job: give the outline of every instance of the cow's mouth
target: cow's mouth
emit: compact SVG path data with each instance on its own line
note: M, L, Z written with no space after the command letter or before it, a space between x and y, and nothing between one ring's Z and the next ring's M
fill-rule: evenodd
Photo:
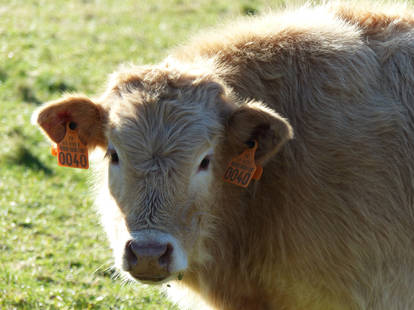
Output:
M152 283L159 283L164 281L169 277L167 276L157 276L139 275L130 273L132 277L133 277L137 280L143 283L151 284Z

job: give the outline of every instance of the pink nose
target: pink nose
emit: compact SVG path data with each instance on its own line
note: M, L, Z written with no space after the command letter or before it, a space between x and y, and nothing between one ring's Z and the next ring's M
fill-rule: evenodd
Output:
M170 243L146 242L139 242L135 240L130 240L126 243L124 256L126 264L125 269L134 277L140 280L154 282L161 281L170 275L169 268L170 267L173 248Z

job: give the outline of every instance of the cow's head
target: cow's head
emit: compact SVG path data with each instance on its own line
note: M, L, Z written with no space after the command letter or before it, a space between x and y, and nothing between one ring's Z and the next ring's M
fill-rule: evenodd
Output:
M81 139L92 149L96 147L104 149L106 153L101 169L97 203L114 252L117 265L135 278L145 282L159 282L176 277L194 263L201 263L205 258L204 241L210 236L215 224L220 221L215 210L221 207L221 199L230 191L240 191L247 190L223 183L222 176L229 160L243 151L249 142L256 140L259 146L256 155L256 161L264 166L269 160L293 134L287 122L273 111L254 101L240 102L217 77L191 69L164 64L159 66L132 68L116 73L111 79L107 92L99 99L93 101L83 96L71 96L45 105L37 113L37 122L54 142L58 142L65 136L66 122L75 122Z

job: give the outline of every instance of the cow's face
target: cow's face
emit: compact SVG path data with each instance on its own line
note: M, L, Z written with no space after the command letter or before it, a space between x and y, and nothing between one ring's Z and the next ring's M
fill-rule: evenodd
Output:
M223 183L222 177L226 163L246 147L246 142L257 140L260 145L255 158L263 165L292 134L288 124L275 113L254 102L241 105L229 98L223 86L208 77L185 74L165 68L145 68L116 75L107 93L96 104L84 97L71 97L46 105L39 113L38 122L55 142L59 141L56 137L68 121L81 122L78 127L80 137L90 146L99 146L107 151L101 169L102 181L99 186L98 205L101 211L104 224L113 248L117 265L133 277L145 282L158 282L181 276L191 264L203 262L206 256L204 244L218 220L215 210L220 207L221 198L230 185Z

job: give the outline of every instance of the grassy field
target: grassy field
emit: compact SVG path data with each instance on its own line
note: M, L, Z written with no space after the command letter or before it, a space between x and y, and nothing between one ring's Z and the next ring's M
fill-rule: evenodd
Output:
M166 55L168 49L199 29L239 15L254 14L270 8L269 1L184 0L156 1L78 0L74 1L54 0L0 0L0 241L0 309L174 309L157 289L142 286L138 284L123 284L111 270L111 253L92 204L91 196L88 192L88 172L58 167L49 151L49 144L30 122L31 112L43 102L57 98L64 92L79 92L92 95L101 91L108 74L123 62L146 63L156 62ZM274 5L282 1L271 1Z

